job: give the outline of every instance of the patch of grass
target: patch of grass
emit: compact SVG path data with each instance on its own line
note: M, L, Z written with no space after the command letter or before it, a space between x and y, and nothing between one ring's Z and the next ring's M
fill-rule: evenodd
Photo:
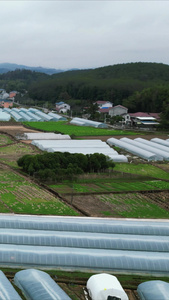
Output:
M65 134L77 136L105 136L124 135L136 135L137 133L130 131L116 130L97 128L89 127L77 126L69 124L68 125L66 121L61 121L57 122L24 122L25 125L30 127L32 128L39 129L45 131L53 132L55 131Z
M0 146L1 146L13 143L13 140L8 136L4 134L0 134Z
M153 165L147 164L137 164L131 163L133 164L123 163L118 163L117 165L116 163L114 170L117 171L128 173L137 174L145 176L155 177L156 178L165 179L169 180L169 173Z

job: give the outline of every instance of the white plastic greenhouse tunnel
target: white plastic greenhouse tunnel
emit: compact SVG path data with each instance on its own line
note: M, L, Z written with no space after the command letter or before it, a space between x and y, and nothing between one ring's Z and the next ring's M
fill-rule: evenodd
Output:
M22 300L21 298L12 285L3 272L0 269L0 299L3 300Z
M157 144L157 143L165 146L169 147L169 141L168 140L164 140L159 138L152 138L151 141Z
M169 160L169 152L164 151L148 144L149 142L143 139L143 142L142 139L137 139L133 140L128 138L121 138L120 141L125 142L132 145L133 146L135 146L141 149L141 150L148 151L149 151L155 154L158 158L158 160Z
M166 152L169 152L169 144L168 146L156 143L152 141L149 141L145 139L144 139L137 138L133 140L136 141L141 142L147 145L149 145L158 149L162 150Z
M108 128L108 125L104 123L100 122L98 122L86 119L80 118L74 117L76 118L73 118L70 122L70 124L75 125L85 126L89 126L97 128Z
M12 118L11 117L8 113L4 112L1 110L0 111L0 121L8 121Z
M24 133L23 138L27 139L28 140L60 140L64 139L66 140L71 139L69 135L60 134L56 134L52 132L26 132L28 133Z
M119 140L115 138L109 138L107 141L107 143L111 146L117 146L126 151L144 159L148 161L153 161L164 160L162 159L164 158L160 157L152 152L142 149L140 149L136 144L135 146L121 140Z
M148 281L140 284L137 289L137 292L140 298L140 300L168 300L169 298L169 283L159 280L151 280L153 281Z
M120 283L116 277L112 275L104 273L100 273L102 274L97 274L90 277L87 282L87 288L89 295L90 296L92 300L105 300L109 299L118 300L129 300L127 295Z
M39 270L33 269L28 269L26 270L20 271L16 273L14 278L14 282L17 287L21 289L22 292L26 299L31 300L71 300L71 299L60 287L47 273ZM15 300L15 298L11 299Z
M83 155L90 154L99 153L108 156L110 160L112 160L116 162L128 162L128 160L126 156L122 155L118 155L117 151L113 149L106 143L100 140L61 140L64 139L64 135L62 135L60 139L60 140L36 140L36 139L32 141L32 144L37 147L43 151L52 152L61 152L78 153L85 154ZM33 134L32 134L28 136L33 136Z

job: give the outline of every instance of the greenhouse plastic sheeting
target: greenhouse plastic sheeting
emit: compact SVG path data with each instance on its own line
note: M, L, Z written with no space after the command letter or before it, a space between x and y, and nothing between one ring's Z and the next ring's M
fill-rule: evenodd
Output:
M127 157L123 155L118 155L110 154L108 155L110 159L111 159L115 162L123 162L127 163L128 162L128 158Z
M59 148L51 147L46 149L47 152L68 152L73 154L77 153L85 155L89 154L93 154L97 153L102 154L106 156L110 156L110 160L114 154L115 157L117 157L117 152L111 151L111 149L97 148L74 148L76 147L68 148L70 147L66 148ZM120 161L120 158L119 159Z
M137 272L142 273L146 273L166 275L169 271L169 253L163 252L128 251L124 250L90 249L83 248L53 247L40 246L10 245L0 244L0 265L4 267L38 267L50 269L57 268L79 270L91 270L120 271L133 273Z
M10 282L1 270L0 271L0 300L22 300L18 293L15 290Z
M94 121L86 119L80 118L74 117L76 118L74 118L70 121L70 125L71 124L79 125L80 122L82 126L83 123L83 126L89 126L99 128L108 128L108 125L104 123Z
M107 141L108 144L112 146L117 146L135 155L149 161L154 161L163 160L162 156L161 158L152 152L144 150L145 149L140 149L139 147L135 146L132 145L123 141L113 138L109 138Z
M55 121L60 121L65 120L65 121L68 119L58 114L50 112L50 113L47 114L52 117Z
M169 223L167 220L163 221L139 220L119 220L113 219L78 217L56 217L36 216L16 215L18 216L8 215L0 215L0 228L26 229L44 230L61 231L87 232L106 233L126 234L149 235L156 235L169 236Z
M155 143L156 143L169 147L169 141L157 138L154 138L150 140Z
M44 133L42 132L27 132L29 133L24 133L24 137L29 140L54 140L71 139L69 135L59 134L45 132Z
M149 141L144 139L140 139L140 140L136 138L136 139L133 140L138 141L139 141L151 146L164 151L167 152L169 152L169 145L168 147L164 145L156 143L152 142L154 141Z
M45 121L53 121L53 118L50 116L38 110L37 110L33 112Z
M42 271L37 270L33 269L29 269L27 270L20 271L16 273L14 278L14 282L22 291L27 300L72 300L48 274Z
M63 247L78 248L87 248L123 250L147 251L168 252L169 250L169 237L165 236L148 236L142 235L112 234L75 232L61 232L37 230L9 229L0 229L0 244L28 245L41 246Z
M28 111L27 112L28 117L29 116L36 121L39 121L37 122L43 121L42 118L41 118L32 112Z
M156 149L156 147L148 145L148 142L145 142L144 138L142 142L142 139L138 138L135 140L134 141L128 138L121 138L123 139L119 139L127 143L131 143L129 144L136 146L142 150L150 151L155 154L160 158L161 157L166 160L169 160L169 153L168 153L165 151L158 149Z
M24 121L24 118L19 115L20 114L14 111L12 111L10 112L11 116L16 120L14 121L20 122Z
M150 151L156 155L157 155L159 159L161 158L165 160L169 160L169 153L166 152L162 150L156 148L156 147L148 145L146 142L140 141L143 139L132 140L127 138L124 138L120 139L120 140L126 143L128 143L141 149L142 150Z
M11 118L10 114L9 114L6 112L0 111L0 121L9 121Z
M23 117L25 121L31 122L34 121L31 117L24 112L22 111L19 112L19 113L21 117Z
M149 281L139 284L137 291L140 298L140 300L168 300L169 298L169 283L159 280L152 280L154 281Z
M156 151L159 151L160 156L162 154L165 159L169 160L169 148L163 145L157 144L157 145L156 147L152 141L150 141L140 138L136 138L135 141L137 141L146 145L155 148ZM164 155L163 153L164 151Z

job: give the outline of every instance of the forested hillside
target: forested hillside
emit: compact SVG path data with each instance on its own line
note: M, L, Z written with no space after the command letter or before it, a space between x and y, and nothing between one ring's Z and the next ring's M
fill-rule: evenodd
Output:
M66 72L50 76L47 80L33 84L29 90L30 96L39 100L56 101L56 99L68 100L74 98L72 99L88 100L92 102L98 100L104 100L113 102L115 105L120 104L127 105L131 111L139 110L158 111L162 109L162 103L165 97L166 101L166 92L168 95L169 71L169 67L168 65L153 63L130 63L128 64L124 64L105 67L96 69ZM153 94L153 99L150 104L146 102L151 98L151 94ZM137 93L137 97L135 97L136 91ZM161 100L161 92L163 96ZM131 97L134 96L134 100ZM146 107L147 103L148 107Z
M135 63L122 64L94 69L71 71L55 74L50 76L45 74L23 70L18 70L0 75L0 88L5 87L19 91L24 88L28 90L28 96L33 99L40 102L47 101L52 104L60 100L70 102L74 100L88 104L97 100L104 100L113 102L114 105L122 104L128 107L130 112L138 111L157 112L162 112L164 104L168 106L169 100L169 66L167 65L156 63L143 63L139 62Z

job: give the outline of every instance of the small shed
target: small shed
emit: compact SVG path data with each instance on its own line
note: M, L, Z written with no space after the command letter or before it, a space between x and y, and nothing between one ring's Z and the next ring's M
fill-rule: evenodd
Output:
M124 300L128 300L128 296L127 295L123 289L120 283L116 277L112 275L104 273L100 274L98 274L91 276L87 282L87 288L89 295L90 296L92 300L106 300L111 299Z

